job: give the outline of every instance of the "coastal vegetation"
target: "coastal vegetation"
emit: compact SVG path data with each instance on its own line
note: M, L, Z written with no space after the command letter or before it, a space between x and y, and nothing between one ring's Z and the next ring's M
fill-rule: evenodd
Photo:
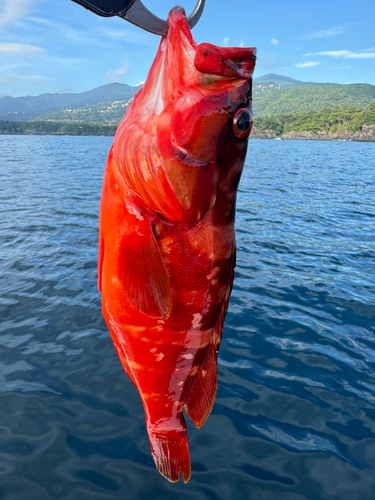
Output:
M117 126L117 125L98 123L85 123L42 121L21 122L11 121L0 121L0 135L60 135L105 136L114 136Z
M132 99L126 100L107 102L75 108L70 107L52 111L39 116L34 120L43 121L64 121L88 123L109 123L116 125L121 121Z
M353 106L347 107L342 107L338 106L331 108L325 108L319 111L301 112L295 112L287 114L282 114L278 116L269 116L254 119L254 127L259 130L271 132L277 136L292 132L310 132L317 133L322 132L330 134L340 132L356 132L361 131L364 125L375 125L375 101L361 109Z
M326 108L343 107L351 107L362 108L371 103L375 102L375 86L366 84L353 84L351 85L300 86L256 93L253 99L254 116L258 118L269 116L275 116L297 112L302 112L319 111Z

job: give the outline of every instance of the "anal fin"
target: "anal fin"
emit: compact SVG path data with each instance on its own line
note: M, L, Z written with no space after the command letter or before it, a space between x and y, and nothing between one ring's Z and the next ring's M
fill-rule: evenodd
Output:
M200 428L205 422L213 408L215 400L218 380L217 365L217 358L226 314L228 307L229 299L232 288L234 275L235 257L235 251L233 251L232 257L229 269L228 282L223 301L220 313L204 358L188 392L185 403L185 410L197 428Z
M187 396L185 404L185 408L186 412L194 423L197 428L201 427L205 422L213 407L215 399L217 387L217 353L216 346L212 343L210 343L206 354L194 379Z

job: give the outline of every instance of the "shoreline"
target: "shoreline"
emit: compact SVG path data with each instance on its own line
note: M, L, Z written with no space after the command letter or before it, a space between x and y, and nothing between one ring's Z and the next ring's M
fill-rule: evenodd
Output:
M289 132L284 134L278 135L269 130L261 130L253 127L250 138L253 139L263 139L300 140L313 140L359 142L375 142L375 125L363 125L362 130L358 132L340 131L336 133L316 132Z
M113 137L117 127L112 125L86 124L74 124L57 122L49 125L50 130L43 130L43 126L35 127L20 127L14 126L10 127L6 130L0 128L0 136L18 135L21 136L86 136L99 136L104 137L109 136ZM364 125L361 131L357 132L340 131L336 133L316 132L290 132L279 135L270 130L262 130L254 127L249 138L253 140L261 139L272 140L278 139L283 140L303 140L353 142L375 142L375 125ZM16 124L22 122L12 122Z

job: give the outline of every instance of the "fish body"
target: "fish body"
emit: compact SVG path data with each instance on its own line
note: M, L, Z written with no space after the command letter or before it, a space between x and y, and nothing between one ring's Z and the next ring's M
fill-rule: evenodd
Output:
M217 355L234 276L235 256L234 218L237 189L243 167L251 125L251 78L255 63L255 49L220 48L209 44L195 44L182 8L175 8L170 12L168 36L162 38L156 57L143 88L135 97L118 128L106 164L100 210L99 259L98 275L104 316L123 367L140 393L144 407L152 454L158 470L170 481L177 481L181 475L186 483L190 477L190 461L183 408L197 427L203 425L213 406L217 387Z

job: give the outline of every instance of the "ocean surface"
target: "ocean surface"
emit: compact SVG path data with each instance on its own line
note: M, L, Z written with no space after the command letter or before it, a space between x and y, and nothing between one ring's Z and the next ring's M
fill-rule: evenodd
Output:
M121 367L101 313L100 297L96 285L98 215L103 169L112 138L102 137L0 136L0 500L13 500L246 500L375 500L375 143L251 140L239 192L236 224L238 253L235 282L219 355L219 385L215 407L205 425L198 431L188 422L193 477L187 485L169 483L156 471L150 453L140 397Z

